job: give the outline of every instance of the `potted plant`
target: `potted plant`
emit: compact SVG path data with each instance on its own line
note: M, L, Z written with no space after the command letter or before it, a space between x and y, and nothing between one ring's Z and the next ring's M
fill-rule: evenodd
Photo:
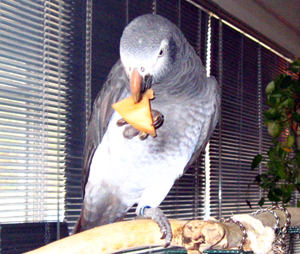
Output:
M264 160L266 164L266 171L256 176L254 182L264 190L264 196L267 192L267 197L272 203L285 205L289 203L292 197L294 191L300 192L300 102L300 77L299 73L300 59L290 64L290 67L286 69L285 73L279 75L271 82L266 86L267 104L270 108L263 112L265 120L265 124L271 137L271 145L265 157L260 154L256 155L251 163L252 170L256 169ZM258 202L261 207L265 201L265 196ZM298 199L298 207L300 203Z

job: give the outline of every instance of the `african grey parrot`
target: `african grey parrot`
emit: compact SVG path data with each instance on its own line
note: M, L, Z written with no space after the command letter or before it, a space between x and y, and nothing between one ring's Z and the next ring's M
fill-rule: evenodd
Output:
M206 77L206 72L200 59L179 29L169 21L161 16L152 14L146 14L135 19L125 28L120 43L120 59L114 66L110 72L102 90L96 99L88 128L84 153L84 201L81 215L73 232L78 232L101 225L121 220L130 208L137 202L136 214L151 218L159 224L167 245L171 242L172 235L170 225L162 212L158 207L168 193L174 183L195 160L208 141L217 123L220 109L220 90L215 79ZM150 87L154 90L155 99L151 101L152 112L155 116L154 123L158 129L156 138L149 137L145 139L145 135L137 136L138 132L129 125L122 123L120 115L111 108L112 104L132 95L136 103L141 99L141 95Z

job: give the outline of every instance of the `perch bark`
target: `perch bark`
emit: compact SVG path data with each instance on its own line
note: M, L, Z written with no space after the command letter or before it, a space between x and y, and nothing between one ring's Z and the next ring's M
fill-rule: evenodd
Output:
M57 241L33 251L28 252L27 254L48 254L52 253L71 254L82 254L86 253L93 254L98 254L113 253L132 249L159 246L163 246L166 242L160 239L162 235L157 224L151 220L134 220L130 221L124 221L102 226L73 235ZM200 253L208 248L217 249L235 248L239 246L243 235L238 225L231 223L227 223L223 224L213 220L209 221L191 220L193 221L174 220L170 220L173 233L173 238L171 246L183 247L187 249L189 253ZM274 227L276 221L273 215L268 213L263 213L253 217L263 222L264 226ZM287 208L291 216L291 227L300 226L300 208ZM285 215L282 211L276 210L277 215L280 219L280 228L285 224Z
M54 254L52 253L61 254L99 254L112 253L138 248L157 246L163 246L166 242L160 239L162 235L157 224L151 220L134 220L130 221L123 221L98 227L73 235L62 239L40 248L33 251L28 252L28 254ZM170 221L174 235L177 234L176 230L181 229L187 221L174 220Z

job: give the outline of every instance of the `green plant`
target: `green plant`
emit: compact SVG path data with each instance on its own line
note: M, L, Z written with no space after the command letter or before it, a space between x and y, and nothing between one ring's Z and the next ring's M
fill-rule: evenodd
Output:
M263 113L268 131L272 138L269 150L265 158L260 154L256 155L253 160L251 166L252 170L258 167L265 160L267 171L257 175L254 182L263 189L270 201L277 204L281 202L284 205L290 202L293 192L296 191L300 192L300 154L299 150L300 146L300 81L299 76L300 60L291 63L285 73L278 76L266 86L267 104L270 108ZM264 204L265 199L264 196L259 202L260 207ZM298 200L298 207L300 202Z

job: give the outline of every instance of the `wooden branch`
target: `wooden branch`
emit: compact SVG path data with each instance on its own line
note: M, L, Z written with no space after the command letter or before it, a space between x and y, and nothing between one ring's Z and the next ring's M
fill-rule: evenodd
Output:
M75 254L83 253L96 254L115 253L115 252L128 250L136 248L141 248L155 246L162 246L166 243L160 239L162 235L157 224L151 220L142 220L123 221L98 227L73 235L62 239L28 253L33 254ZM183 228L186 221L177 221L170 220L174 235L178 235L177 231Z
M145 220L136 220L119 222L94 228L62 239L50 244L30 252L27 254L48 254L52 253L71 254L81 253L98 254L113 253L132 249L159 246L163 246L165 241L160 239L162 235L157 224L151 220ZM213 220L206 221L196 220L189 221L177 220L170 220L173 233L173 238L171 246L183 247L187 249L189 254L200 253L208 248L217 249L237 248L242 240L243 234L239 226L233 223L223 223ZM273 215L268 213L263 213L253 217L248 215L237 215L232 218L237 219L247 228L248 237L243 250L251 250L255 253L258 248L261 254L262 247L266 249L266 254L274 239L274 232L270 227L274 226L276 222ZM300 226L300 208L287 208L291 216L291 226ZM280 226L283 226L285 222L285 214L281 211L277 210L275 211L280 219ZM263 243L263 247L258 245Z

